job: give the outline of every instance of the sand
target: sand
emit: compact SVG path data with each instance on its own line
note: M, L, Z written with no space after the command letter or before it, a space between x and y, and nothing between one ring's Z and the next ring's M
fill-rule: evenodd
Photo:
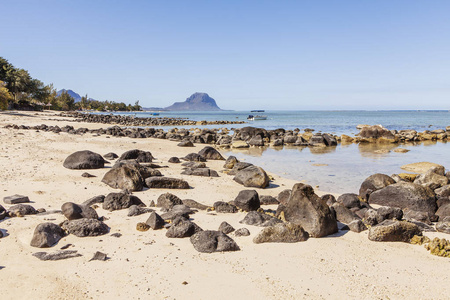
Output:
M127 210L108 212L99 207L97 213L109 219L104 222L111 228L109 235L80 238L69 234L50 249L31 248L30 243L35 226L43 222L61 223L65 218L60 214L5 219L0 222L0 227L7 236L0 239L0 299L217 299L406 299L448 299L450 292L450 259L430 255L423 247L404 243L381 243L368 241L367 231L360 233L341 231L334 235L292 244L253 244L252 239L262 228L238 223L246 213L226 214L199 212L191 216L202 229L216 230L222 221L226 221L236 228L247 227L252 234L247 237L232 237L242 249L237 252L205 254L197 252L188 239L168 239L164 230L141 232L136 230L136 224L147 220L148 214L127 218ZM33 113L0 113L0 198L15 194L28 195L34 208L59 209L64 202L80 203L91 197L117 191L100 182L107 169L88 170L95 178L80 177L84 170L68 170L61 165L69 154L79 150L89 150L102 154L113 152L119 154L132 149L150 150L160 164L170 166L161 170L163 175L186 179L193 188L188 190L169 190L182 199L193 199L208 205L218 201L232 201L244 187L233 181L231 177L221 173L219 178L209 178L181 175L181 165L166 163L171 156L181 157L192 152L197 152L204 147L197 144L195 148L180 148L173 142L167 140L118 138L103 136L58 134L31 130L4 129L5 124L36 125L40 124L94 128L109 127L103 124L86 124L61 121L51 112ZM41 261L31 254L41 251L54 252L67 244L74 244L68 249L77 251L84 256L58 261ZM268 189L257 189L259 194L276 196L280 191L293 186L296 182L271 174L275 178ZM148 205L166 190L151 189L133 193ZM89 261L97 250L106 253L109 259L105 261ZM218 171L222 169L223 161L208 161L207 166ZM431 238L436 236L450 238L450 234L424 233ZM112 237L112 233L121 233L122 237ZM10 207L1 201L5 208ZM277 206L265 206L273 209Z

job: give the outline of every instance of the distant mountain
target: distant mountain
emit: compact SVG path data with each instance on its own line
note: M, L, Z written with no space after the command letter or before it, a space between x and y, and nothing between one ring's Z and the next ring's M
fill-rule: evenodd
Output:
M74 97L75 103L76 103L80 101L81 101L81 96L77 93L69 89L70 90L62 89L58 91L57 92L57 96L60 96L63 92L67 92L73 99Z
M221 110L217 105L215 100L205 93L197 93L192 94L189 98L187 98L185 102L176 102L170 106L165 108L166 110L177 111L217 111Z

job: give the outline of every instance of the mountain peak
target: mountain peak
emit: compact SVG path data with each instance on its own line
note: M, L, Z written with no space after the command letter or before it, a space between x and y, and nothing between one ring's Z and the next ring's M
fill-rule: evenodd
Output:
M215 100L205 93L196 92L187 98L185 102L176 102L170 106L164 109L176 111L179 110L202 111L214 111L221 110L217 105Z

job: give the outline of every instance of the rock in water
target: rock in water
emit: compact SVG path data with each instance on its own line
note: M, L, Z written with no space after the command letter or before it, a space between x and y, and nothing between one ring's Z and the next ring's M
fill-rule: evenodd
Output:
M141 191L144 186L144 180L142 176L140 171L135 167L131 165L122 165L121 167L113 168L108 171L103 177L102 182L113 188L118 189L127 189L131 191Z
M207 146L198 152L199 155L208 160L225 160L225 158L215 149L213 147Z
M389 241L393 242L397 241L404 242L409 242L411 238L415 235L421 236L422 232L417 225L406 221L386 220L381 223L370 228L368 236L369 240L374 241Z
M190 188L189 183L181 179L165 177L150 177L145 180L145 182L148 188L170 189L188 189Z
M402 209L406 209L425 212L429 213L433 215L437 209L435 195L430 189L414 183L406 182L398 182L398 183L389 185L386 187L370 194L369 199L369 204L376 204L386 206L397 207Z
M109 227L104 223L98 220L92 219L88 219L84 218L82 219L78 219L64 222L62 226L69 234L73 234L79 237L96 236L103 235L109 232Z
M244 190L239 192L238 196L235 198L234 203L238 208L248 212L249 211L254 211L258 210L259 207L260 209L260 202L258 193L254 190Z
M300 183L294 185L288 202L279 213L283 212L286 221L300 225L313 237L323 237L338 232L337 222L327 205L322 201L320 197L315 194L313 189L311 186Z
M420 173L426 173L429 169L437 167L438 168L444 168L445 171L445 169L444 167L438 164L433 163L429 162L417 162L419 163L414 163L401 166L401 169L411 172Z
M237 172L233 180L247 187L266 188L269 184L269 178L265 171L261 168L256 166L250 166Z
M42 248L46 248L51 247L58 242L61 238L65 236L65 234L62 228L55 224L47 222L48 223L42 223L37 226L34 232L30 245L34 247Z
M265 228L256 236L254 237L253 242L257 244L262 243L270 242L277 243L292 243L304 241L308 239L309 235L302 227L301 225L290 223L280 223Z
M190 240L196 250L203 253L223 252L228 251L236 251L240 250L239 246L235 242L235 241L222 232L218 231L213 231L207 230L209 231L201 231L196 233L190 237Z
M368 199L370 194L391 184L392 184L396 183L394 179L393 180L390 176L383 174L378 173L373 175L372 175L365 179L363 183L361 185L359 192L359 196L363 199Z
M96 169L103 168L106 161L103 158L100 154L95 153L88 150L79 151L72 154L67 157L64 162L63 166L69 169Z

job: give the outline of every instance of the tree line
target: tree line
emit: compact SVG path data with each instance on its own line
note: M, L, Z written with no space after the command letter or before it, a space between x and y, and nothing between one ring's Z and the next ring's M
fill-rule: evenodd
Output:
M118 111L140 111L142 109L137 100L134 105L111 101L100 101L88 99L87 95L82 97L80 101L76 103L74 98L65 91L58 95L56 90L52 84L45 85L42 81L32 78L27 70L15 67L4 58L0 56L0 110L13 109L17 109L40 110L44 109L61 110L77 110Z

